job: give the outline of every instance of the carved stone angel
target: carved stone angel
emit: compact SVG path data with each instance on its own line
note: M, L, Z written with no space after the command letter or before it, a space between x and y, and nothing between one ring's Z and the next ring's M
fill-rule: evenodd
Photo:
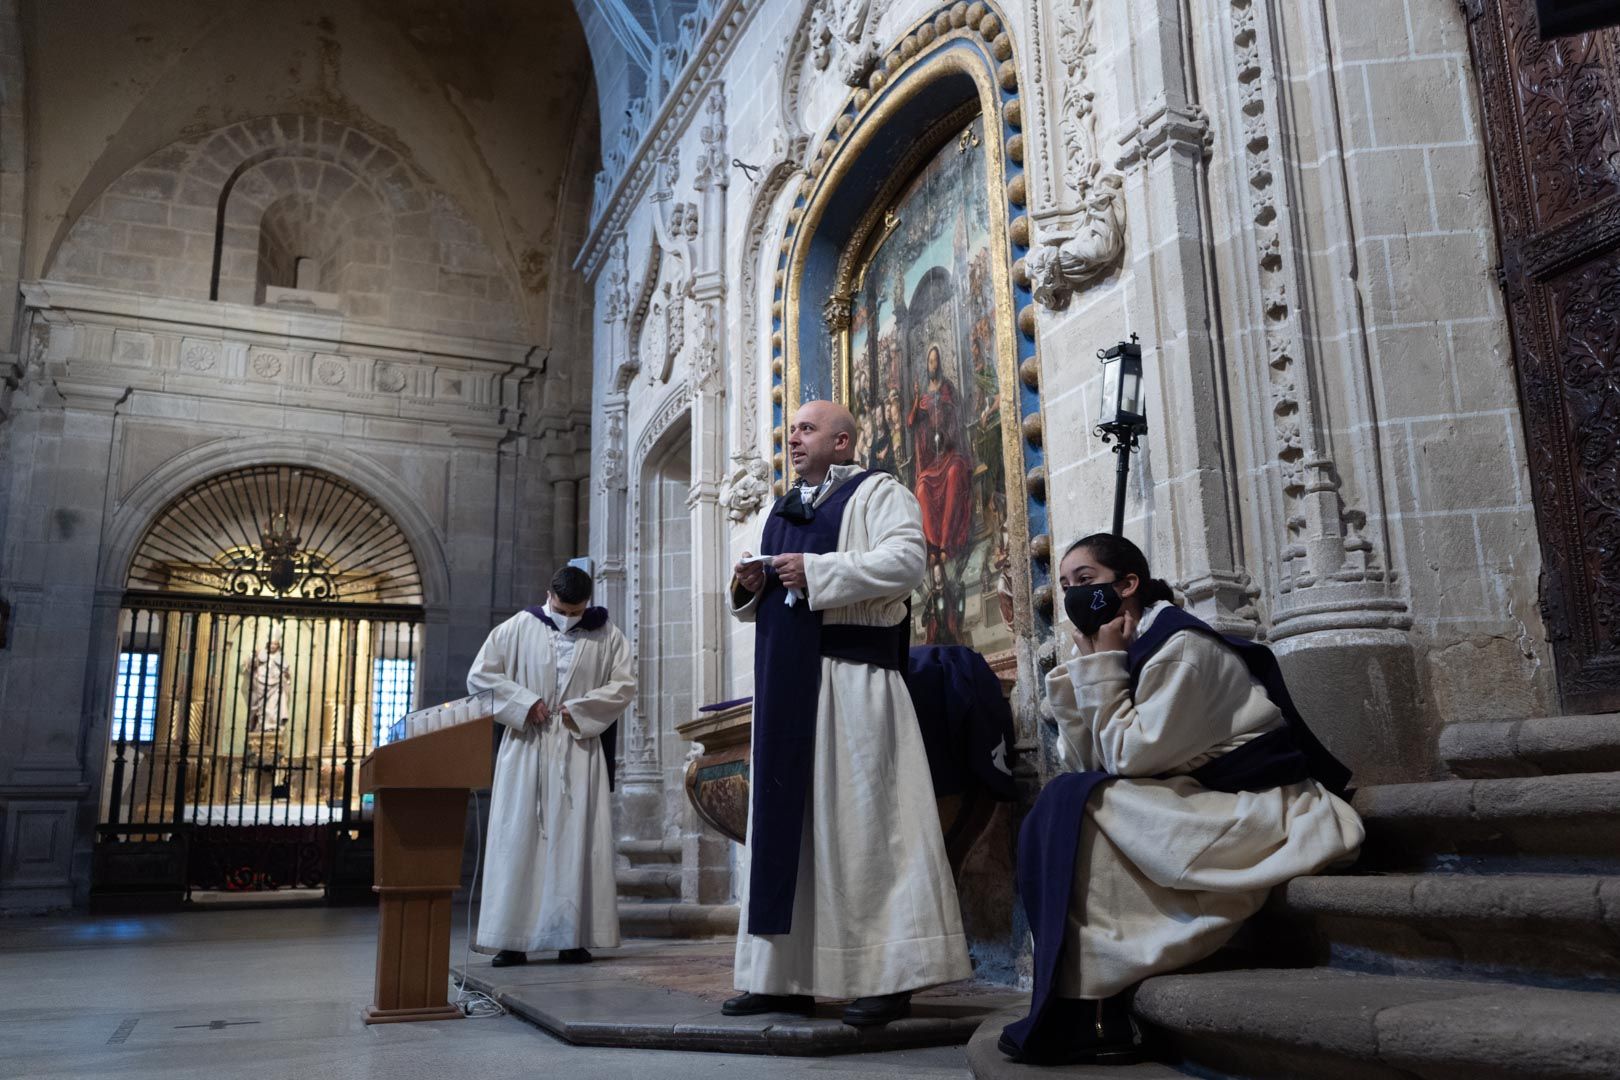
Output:
M1035 299L1049 308L1062 308L1067 302L1071 293L1108 270L1118 259L1123 249L1124 229L1122 179L1118 174L1108 173L1095 179L1087 198L1085 215L1074 235L1048 243L1029 253L1027 267Z
M744 522L766 504L770 497L769 464L754 450L750 448L733 453L732 460L736 465L721 492L720 501L727 509L729 520L738 523Z

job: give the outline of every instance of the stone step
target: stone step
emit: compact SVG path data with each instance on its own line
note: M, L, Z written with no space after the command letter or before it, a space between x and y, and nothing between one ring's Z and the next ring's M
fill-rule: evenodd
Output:
M1439 736L1439 754L1454 775L1465 778L1492 778L1620 771L1620 714L1551 717L1516 721L1500 721L1448 724Z
M661 864L677 864L682 860L683 846L680 840L648 840L627 839L618 841L616 847L617 853L628 860L631 866L643 866Z
M1353 802L1368 828L1359 870L1433 869L1539 873L1620 872L1620 771L1493 779L1457 780L1371 786L1357 791Z
M680 897L682 877L680 868L653 867L649 868L621 867L614 870L619 897L638 897L650 899L672 899Z
M626 938L695 938L734 935L738 928L739 910L738 905L712 905L679 903L621 902L618 906L621 935Z
M1620 1057L1620 995L1466 981L1318 970L1261 970L1163 976L1144 981L1135 998L1135 1009L1170 1062L1197 1075L1223 1074L1260 1079L1308 1077L1318 1080L1368 1080L1381 1077L1434 1080L1505 1080L1509 1078L1614 1078Z
M1620 989L1620 877L1589 875L1443 874L1300 877L1275 890L1264 919L1288 930L1270 945L1273 950L1290 953L1295 963L1307 958L1332 967L1397 974L1501 980L1576 989Z

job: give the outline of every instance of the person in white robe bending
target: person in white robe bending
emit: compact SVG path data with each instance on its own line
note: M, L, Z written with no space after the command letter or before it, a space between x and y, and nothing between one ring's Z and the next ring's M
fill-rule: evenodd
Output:
M566 565L554 575L546 603L516 614L491 631L466 679L469 692L494 691L494 718L505 726L495 768L476 943L481 950L496 950L493 967L524 963L529 952L556 949L562 962L581 963L591 960L590 948L615 947L620 943L610 797L615 723L634 697L636 681L629 644L602 608L589 606L593 583L584 570Z
M1014 1059L1034 1064L1125 1064L1136 1057L1126 993L1144 978L1184 967L1215 953L1281 882L1352 860L1365 835L1359 816L1342 798L1350 775L1315 738L1294 709L1272 653L1259 643L1224 637L1174 604L1169 586L1151 576L1143 552L1124 538L1098 533L1073 544L1059 564L1075 651L1047 677L1048 702L1061 727L1059 749L1072 771L1049 783L1020 831L1018 879L1035 942L1035 987L1030 1016L1004 1029L999 1048Z
M909 634L908 599L924 578L926 555L918 500L891 475L863 470L851 462L855 425L847 409L821 400L800 406L787 439L799 485L777 502L766 522L762 544L770 567L744 553L731 586L735 616L757 622L748 877L735 958L735 986L744 992L723 1004L726 1015L812 1011L815 997L854 1000L842 1011L845 1024L875 1026L908 1015L912 990L971 976L971 967L920 728L903 679Z

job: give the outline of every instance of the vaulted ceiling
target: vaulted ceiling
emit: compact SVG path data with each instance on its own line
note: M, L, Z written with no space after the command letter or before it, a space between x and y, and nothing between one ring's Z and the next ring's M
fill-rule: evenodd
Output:
M45 276L71 225L117 177L170 144L255 116L301 113L328 118L367 133L405 158L460 206L523 283L531 325L542 326L555 277L566 272L586 214L598 153L596 97L585 36L570 0L146 0L113 4L100 0L25 0L23 8L29 141L24 277Z

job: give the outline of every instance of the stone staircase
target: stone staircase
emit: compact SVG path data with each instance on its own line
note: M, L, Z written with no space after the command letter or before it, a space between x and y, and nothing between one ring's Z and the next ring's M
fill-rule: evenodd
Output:
M620 840L617 845L619 864L615 872L618 893L621 934L627 938L678 938L714 936L735 933L737 926L737 906L683 902L683 844L677 840Z
M1374 1078L1620 1077L1620 715L1457 725L1443 734L1439 750L1454 780L1365 787L1353 800L1369 831L1361 859L1350 874L1300 878L1275 891L1270 903L1211 969L1242 962L1244 970L1210 970L1148 979L1137 992L1135 1010L1161 1063L1111 1070L1045 1070L1046 1075L1174 1076ZM1036 1072L1004 1062L983 1030L968 1051L976 1076L1034 1076Z

